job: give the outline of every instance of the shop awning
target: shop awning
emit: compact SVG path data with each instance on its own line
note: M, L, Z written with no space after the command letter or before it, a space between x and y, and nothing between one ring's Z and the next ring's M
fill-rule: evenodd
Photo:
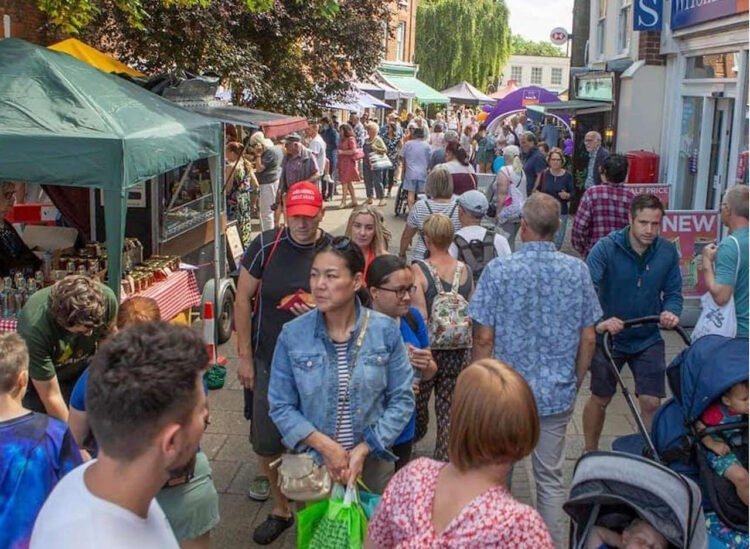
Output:
M415 96L414 92L400 89L390 84L377 72L375 72L367 79L384 90L386 94L380 99L391 100L406 100L414 98Z
M483 93L467 82L464 81L447 89L441 91L440 93L450 98L450 102L459 104L476 105L494 103L496 100Z
M49 49L60 52L66 53L98 69L108 73L125 74L134 77L141 77L145 75L123 63L74 38L70 38L47 47Z
M252 128L261 129L267 138L279 138L296 131L300 131L308 127L307 119L301 117L297 117L236 106L187 106L190 110L221 121L228 124L239 125Z
M562 101L551 103L544 103L533 105L528 105L526 109L544 114L549 113L557 113L564 112L574 114L590 114L602 112L606 112L611 110L611 103L605 102L588 101L582 100L572 100L568 101Z
M369 94L359 89L355 89L341 100L328 100L323 106L330 109L338 110L359 111L365 109L391 109L392 107Z
M412 92L419 102L425 104L447 104L451 101L448 97L413 76L380 72L381 76L385 79L387 83L396 88Z

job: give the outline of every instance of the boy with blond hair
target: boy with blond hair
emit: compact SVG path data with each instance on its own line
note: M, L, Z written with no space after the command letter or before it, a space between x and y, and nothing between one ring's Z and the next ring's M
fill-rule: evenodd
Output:
M0 547L27 547L36 518L44 502L61 477L81 463L81 456L66 423L43 414L32 412L23 407L22 403L29 381L29 354L23 339L16 334L0 334L0 525Z

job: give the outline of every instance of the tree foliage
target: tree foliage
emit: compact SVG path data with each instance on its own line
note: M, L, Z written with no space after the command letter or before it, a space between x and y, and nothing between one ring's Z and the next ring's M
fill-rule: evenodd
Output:
M513 55L545 56L550 57L565 57L565 53L559 48L548 42L527 40L519 35L513 35L511 41L511 49Z
M509 12L503 0L421 0L417 12L415 59L420 66L419 79L438 89L443 89L465 80L481 89L486 89L488 84L497 79L510 53L510 31L508 21Z
M163 0L139 0L146 16L140 28L129 24L129 13L119 8L118 0L100 0L102 8L82 36L91 44L148 74L176 71L199 73L212 72L231 84L235 92L246 90L251 98L249 104L254 107L292 114L317 114L326 98L339 98L360 75L372 74L380 61L382 52L383 22L390 18L390 4L381 0L343 0L332 9L331 0L275 0L269 10L248 12L243 0L212 0L207 4L181 5Z

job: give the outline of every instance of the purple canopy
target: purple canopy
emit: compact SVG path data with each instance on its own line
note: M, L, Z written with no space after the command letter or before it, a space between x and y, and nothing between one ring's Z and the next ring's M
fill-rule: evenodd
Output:
M527 86L518 89L512 92L499 101L492 109L484 124L489 126L491 122L497 118L512 112L521 112L525 111L526 106L531 104L550 103L560 101L559 97L556 94L538 86Z

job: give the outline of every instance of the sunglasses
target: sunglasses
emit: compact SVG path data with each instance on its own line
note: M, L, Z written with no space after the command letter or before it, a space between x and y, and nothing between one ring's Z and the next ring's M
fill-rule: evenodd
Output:
M384 287L376 287L377 289L393 293L395 293L398 299L403 299L407 293L412 297L415 293L417 289L416 285L411 285L411 286L393 289Z
M340 251L346 251L352 248L354 245L353 241L348 237L344 236L340 236L334 238L331 243L331 248Z

